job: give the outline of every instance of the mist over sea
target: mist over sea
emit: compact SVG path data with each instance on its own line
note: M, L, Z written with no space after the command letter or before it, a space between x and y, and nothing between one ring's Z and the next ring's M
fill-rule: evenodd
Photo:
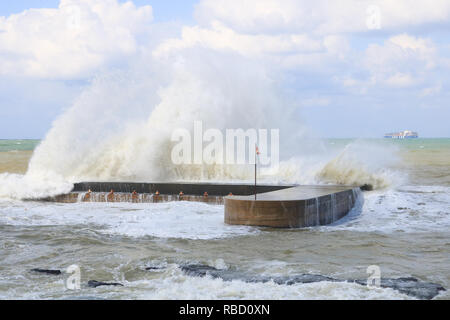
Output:
M378 139L326 139L320 141L320 151L312 152L307 156L291 156L281 162L279 180L264 177L268 182L375 184L376 190L364 193L364 202L343 219L329 226L285 230L225 225L223 221L223 206L188 202L144 204L126 203L90 203L60 204L21 200L26 195L59 192L78 179L109 177L129 179L144 171L131 171L121 176L122 171L90 169L89 159L71 159L71 166L78 161L77 170L69 171L66 166L68 150L59 150L61 157L53 158L59 171L67 181L35 189L31 188L21 195L20 188L34 180L24 180L29 173L29 161L40 140L0 140L0 299L64 299L68 298L107 299L404 299L414 298L391 289L371 289L354 283L336 282L285 285L273 283L248 283L240 280L226 281L209 277L193 277L181 271L180 265L198 264L260 276L290 276L304 273L323 275L341 279L367 279L367 266L379 265L382 277L414 277L423 281L438 283L450 289L450 138L400 140ZM81 290L67 290L66 285L67 274L57 276L31 273L30 269L39 268L64 270L74 264L81 268ZM213 168L206 168L204 179L214 181L250 180L245 174L233 172L217 174ZM87 280L121 282L123 287L86 287ZM34 166L35 173L45 166L40 162L49 148L49 143L40 147ZM186 169L180 174L187 180L199 172ZM440 294L436 299L450 299L447 291ZM79 141L73 141L72 147L79 147ZM136 167L144 166L138 160ZM128 166L134 162L123 161Z

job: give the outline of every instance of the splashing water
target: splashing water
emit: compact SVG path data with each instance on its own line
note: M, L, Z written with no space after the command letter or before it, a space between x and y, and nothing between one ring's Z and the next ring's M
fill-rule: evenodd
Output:
M280 147L281 163L278 171L262 177L265 182L332 183L357 185L370 183L377 187L385 187L392 183L390 174L380 164L368 163L367 154L378 154L378 159L386 159L386 151L366 146L365 150L360 150L361 146L350 146L334 159L324 149L322 144L312 137L294 115L295 109L278 94L275 83L264 69L254 63L233 57L232 63L225 63L230 57L217 58L217 53L211 55L196 52L158 66L153 63L123 72L117 72L96 78L72 106L54 122L46 137L36 149L30 162L28 172L23 176L0 175L0 197L25 198L34 198L68 192L72 183L82 181L156 181L204 180L223 181L238 180L243 181L252 179L252 170L245 166L207 165L174 165L171 160L171 133L178 128L192 129L194 121L202 120L205 128L227 129L250 128L280 128Z
M317 173L317 177L323 181L339 184L352 185L359 185L370 184L376 189L384 188L399 184L404 178L398 173L387 168L394 166L398 161L396 155L397 149L392 146L380 145L375 143L367 144L367 142L358 141L349 144L335 157L331 160Z

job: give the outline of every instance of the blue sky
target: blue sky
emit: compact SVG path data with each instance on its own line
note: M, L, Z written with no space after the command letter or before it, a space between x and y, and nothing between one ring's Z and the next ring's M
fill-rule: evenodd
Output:
M286 0L254 0L249 7L237 0L166 1L135 0L133 9L122 5L127 1L107 0L80 1L66 0L62 9L58 9L59 0L24 0L20 1L1 1L0 7L0 138L43 138L55 119L72 105L95 77L115 69L124 69L150 52L155 59L183 55L185 50L211 50L219 53L230 52L260 63L269 70L292 104L298 105L297 116L321 137L381 137L384 132L407 129L416 130L424 137L450 137L450 97L448 85L450 77L450 5L448 1L419 1L412 8L406 0L390 1L347 1L339 5L320 0L314 2ZM30 8L41 9L32 14L23 14L18 18L11 16ZM43 8L54 8L50 17Z
M134 0L133 2L138 6L151 5L156 13L155 17L155 21L169 21L173 20L182 21L186 23L192 23L193 19L192 14L194 5L197 1L187 0ZM7 16L11 14L19 13L30 8L57 8L59 4L59 0L17 0L13 1L4 1L0 2L0 16ZM121 0L121 2L126 2L125 0Z

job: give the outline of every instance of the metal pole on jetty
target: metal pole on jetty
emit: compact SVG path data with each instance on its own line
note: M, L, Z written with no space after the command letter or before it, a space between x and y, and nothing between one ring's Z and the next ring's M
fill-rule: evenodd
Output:
M255 172L254 176L255 180L254 189L255 201L257 198L257 155L261 154L260 153L257 145L255 145Z

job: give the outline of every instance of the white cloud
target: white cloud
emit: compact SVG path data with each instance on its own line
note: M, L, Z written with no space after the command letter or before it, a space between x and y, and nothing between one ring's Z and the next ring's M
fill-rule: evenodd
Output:
M152 19L152 10L151 6L136 7L132 2L120 3L116 0L61 0L58 9L30 9L23 12L6 17L0 17L0 75L15 75L45 78L65 78L69 79L88 76L92 72L113 62L135 53L138 47L136 37L147 29Z
M372 14L366 10L373 5L379 8L381 29L390 30L426 24L449 24L450 18L450 0L419 0L415 1L407 0L343 0L339 1L319 0L312 1L308 0L202 0L196 10L196 17L202 25L210 26L214 21L220 21L226 25L233 26L237 31L250 33L267 32L278 32L287 30L301 32L310 32L318 34L328 34L348 32L362 32L369 31L367 23Z
M408 87L414 85L417 81L409 74L399 73L397 73L393 75L388 77L385 81L386 84L393 87Z
M264 54L285 54L303 52L315 52L324 50L323 44L319 41L311 38L304 34L290 34L274 35L262 34L254 35L238 33L232 29L225 26L218 22L214 22L211 28L202 28L198 26L183 28L181 39L170 39L162 43L154 52L156 56L167 54L175 50L194 47L195 46L210 48L218 50L231 50L239 53L245 56L256 56Z
M446 92L444 84L448 82L444 68L450 68L450 46L445 45L450 19L450 0L423 1L397 0L345 0L337 1L314 0L200 0L195 13L197 23L189 26L174 25L170 28L168 23L152 24L152 10L151 6L137 7L131 2L122 4L115 0L62 0L58 9L30 9L19 14L0 18L0 76L20 75L48 79L70 79L87 78L121 64L146 63L156 57L161 68L167 67L161 60L167 59L168 64L181 61L189 64L189 54L206 51L211 54L211 59L203 62L207 69L212 62L233 66L240 55L259 64L278 80L298 97L299 105L330 108L338 103L356 105L351 99L380 99L377 95L404 94L425 99L435 96L436 100ZM380 32L368 29L369 5L376 5L380 10ZM426 31L443 27L439 32L426 34ZM417 35L419 27L423 32Z
M195 14L198 25L184 27L179 38L165 39L153 52L154 57L163 57L182 53L184 49L197 47L223 51L233 51L246 57L260 59L264 64L289 71L327 77L329 82L338 83L354 94L369 94L371 89L380 86L394 89L405 88L415 88L419 91L427 87L432 87L435 82L434 75L438 66L445 64L439 56L439 47L430 38L413 36L415 27L427 25L427 29L450 23L450 1L439 0L431 2L419 0L412 5L410 0L387 1L359 0L326 1L322 0L310 1L300 0L201 0L197 6ZM368 28L368 17L374 11L368 10L372 5L379 9L380 27L388 39L381 43L370 43L371 39L379 40L363 34L367 32L374 32ZM364 49L352 47L355 41L368 47ZM355 34L359 35L357 39L351 36ZM324 84L327 80L323 79L319 80Z
M241 33L218 22L214 22L211 27L202 27L198 26L188 27L183 27L180 38L174 38L163 41L153 52L154 57L159 58L177 54L184 49L198 47L222 51L231 51L249 58L259 58L272 65L286 69L311 68L321 69L335 60L345 60L351 49L347 38L339 35L331 35L323 37L312 37L307 34L289 32L277 34L263 33L255 34Z
M326 97L313 97L311 98L303 99L300 103L301 106L308 107L320 107L327 106L331 104L331 102L330 98Z
M414 37L407 34L401 34L392 37L386 40L383 45L375 44L370 44L365 53L364 64L366 68L370 71L374 82L379 82L396 87L405 87L414 85L428 72L436 67L437 55L435 44L429 39Z
M430 87L425 88L420 92L420 96L423 97L432 96L436 95L440 93L442 88L442 84L440 83L439 83L435 85Z

